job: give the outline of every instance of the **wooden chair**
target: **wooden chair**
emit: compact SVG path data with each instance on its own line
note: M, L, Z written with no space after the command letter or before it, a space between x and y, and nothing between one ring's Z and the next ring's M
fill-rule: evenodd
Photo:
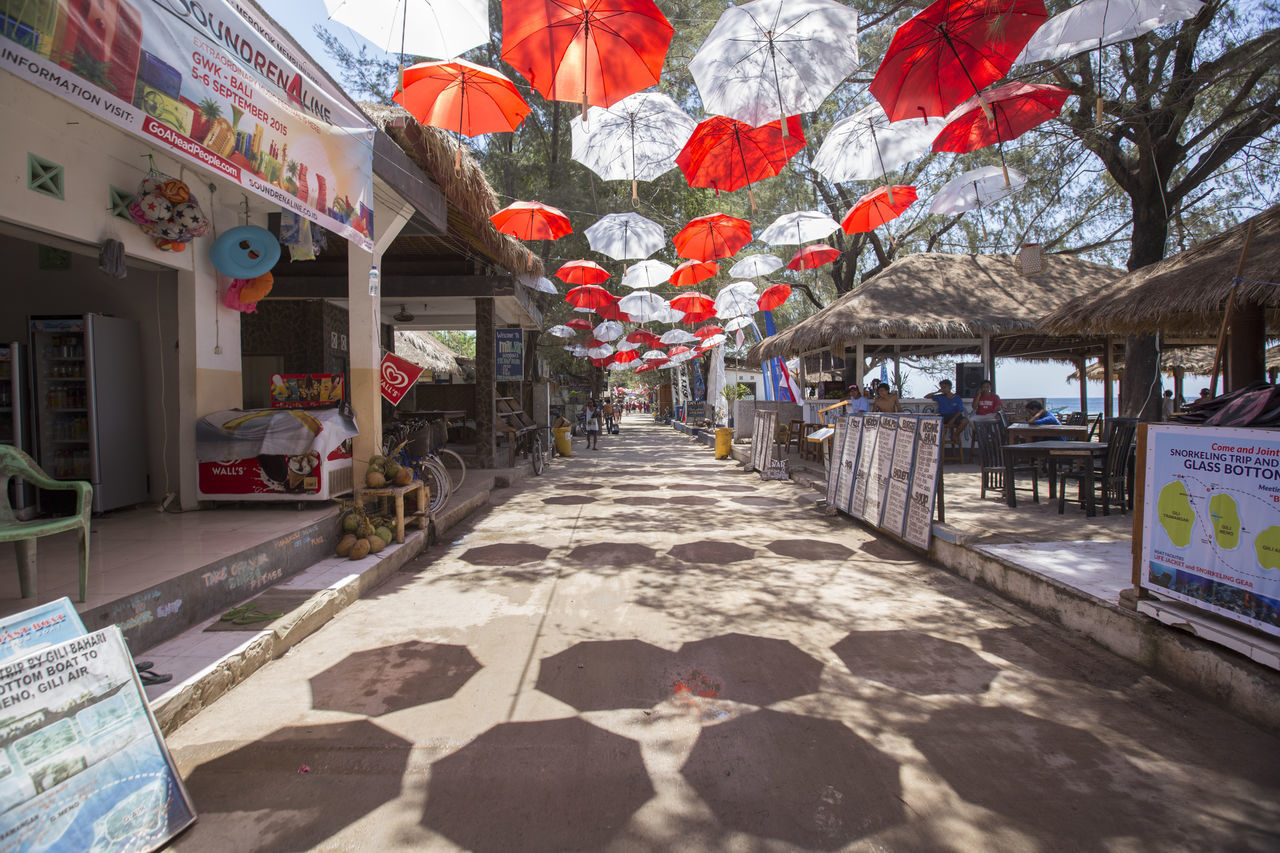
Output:
M1089 419L1086 413L1080 411L1076 411L1069 414L1065 420L1063 425L1076 426L1083 426L1088 425Z
M0 542L11 541L15 543L21 598L34 598L37 594L36 538L43 536L75 530L79 532L79 601L84 602L87 597L90 521L92 506L92 488L89 483L76 481L59 481L50 477L26 454L8 445L0 445ZM8 498L9 480L16 477L40 489L70 491L76 492L76 513L72 516L24 521L18 519L11 509Z
M1006 470L1003 449L1004 440L999 423L993 421L972 424L976 432L981 463L981 480L980 497L985 498L987 490L993 490L1003 496L1005 485L1004 481ZM1033 463L1014 467L1015 488L1018 474L1029 474L1032 480L1030 490L1033 495L1033 500L1038 503L1038 485L1039 475L1038 466Z
M1103 515L1108 515L1110 506L1113 502L1123 516L1130 501L1128 486L1129 460L1138 419L1118 418L1111 421L1107 451L1099 466L1095 464L1092 456L1083 459L1069 470L1060 473L1059 514L1064 514L1066 485L1067 480L1075 480L1078 484L1078 499L1091 512L1096 502L1094 488L1101 499Z
M963 426L956 424L943 424L942 429L941 441L942 445L942 463L952 462L964 463L964 451L961 439L964 430Z
M788 437L786 443L786 449L789 455L792 449L795 449L798 453L803 454L804 449L803 442L805 425L803 419L791 419L788 424Z
M1094 441L1101 433L1103 426L1103 414L1099 413L1092 421L1090 424L1090 429L1086 441Z
M801 430L800 449L801 458L823 462L823 441L809 441L808 437L813 433L825 428L825 424L802 424Z

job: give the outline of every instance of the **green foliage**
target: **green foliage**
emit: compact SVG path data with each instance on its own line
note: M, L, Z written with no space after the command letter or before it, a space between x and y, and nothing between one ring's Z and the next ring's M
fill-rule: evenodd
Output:
M456 353L467 358L476 358L476 340L474 331L452 330L437 330L430 333Z

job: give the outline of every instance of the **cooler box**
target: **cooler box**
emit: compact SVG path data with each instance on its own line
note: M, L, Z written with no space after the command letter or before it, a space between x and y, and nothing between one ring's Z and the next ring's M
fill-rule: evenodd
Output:
M197 424L198 498L202 500L267 501L327 500L353 491L353 461L349 440L359 433L352 418L341 414L338 409L308 410L226 410L203 417Z

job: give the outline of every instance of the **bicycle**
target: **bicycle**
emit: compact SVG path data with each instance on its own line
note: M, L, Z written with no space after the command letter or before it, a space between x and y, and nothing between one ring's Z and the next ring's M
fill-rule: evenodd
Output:
M434 514L444 509L454 491L460 486L465 476L465 464L457 453L441 446L432 440L433 422L426 419L414 418L396 423L384 430L384 454L413 470L418 478L426 484L429 492L429 511ZM455 482L452 472L443 460L447 458L455 462L458 475Z
M517 455L530 457L533 471L536 476L541 475L546 463L546 454L545 443L542 435L543 427L530 427L516 436L515 451Z

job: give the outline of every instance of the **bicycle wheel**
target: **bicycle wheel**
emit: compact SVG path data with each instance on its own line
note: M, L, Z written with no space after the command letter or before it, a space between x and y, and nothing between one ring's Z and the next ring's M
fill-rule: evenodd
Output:
M425 483L429 491L429 512L434 514L442 510L447 504L451 494L450 482L448 474L438 462L430 458L421 458L414 461L413 466L418 478Z
M536 477L542 473L545 463L543 440L540 431L533 434L531 442L531 451L533 471Z
M449 474L453 491L460 489L466 474L466 466L461 456L454 451L440 446L437 451L438 460Z

